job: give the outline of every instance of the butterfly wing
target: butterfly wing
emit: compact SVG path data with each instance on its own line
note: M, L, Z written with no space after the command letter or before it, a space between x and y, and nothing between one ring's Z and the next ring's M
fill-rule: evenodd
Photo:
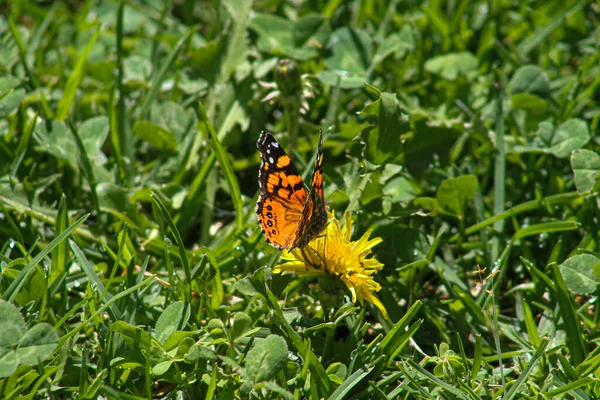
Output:
M268 243L280 249L292 249L298 240L297 232L309 193L301 177L289 157L274 137L266 131L262 131L257 145L261 156L261 164L259 172L260 197L257 203L256 211L263 232Z
M320 133L318 146L313 173L312 175L311 182L310 191L314 194L321 199L324 199L323 188L322 165L323 153L323 134L321 129Z
M323 186L322 166L323 154L323 134L321 129L320 134L319 141L311 182L310 191L308 195L308 199L305 203L300 222L296 234L297 240L293 247L304 247L316 236L324 229L327 223L327 208L324 197Z

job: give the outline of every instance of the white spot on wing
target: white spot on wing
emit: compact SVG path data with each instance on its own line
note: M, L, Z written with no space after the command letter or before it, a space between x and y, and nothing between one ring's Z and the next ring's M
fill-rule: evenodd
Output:
M277 142L273 142L271 143L273 147L278 148L279 148L279 144Z
M274 161L273 157L269 157L269 161L272 165L274 162Z

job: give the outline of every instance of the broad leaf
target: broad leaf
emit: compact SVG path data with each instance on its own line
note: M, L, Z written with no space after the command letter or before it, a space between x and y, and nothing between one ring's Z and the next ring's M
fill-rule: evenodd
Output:
M171 334L178 330L183 330L191 314L190 305L181 301L170 304L160 316L156 324L155 331L155 335L157 339L161 344L165 343Z
M134 133L140 138L147 142L154 147L158 149L163 149L172 152L176 152L178 148L178 144L177 139L173 133L166 129L149 121L143 120L135 121L133 128Z
M362 113L371 125L362 131L361 135L364 139L367 145L365 157L371 162L380 165L393 160L400 160L403 154L403 145L401 139L401 135L406 133L410 130L410 126L407 117L401 113L399 103L395 93L381 93L379 99L369 104L363 109Z
M571 164L574 175L576 187L579 193L585 193L593 190L597 186L600 181L600 155L592 151L584 149L574 150L571 156Z
M367 32L360 30L346 27L342 27L333 32L330 39L329 46L331 50L331 55L325 59L325 63L327 67L333 70L340 70L357 74L364 74L368 70L372 56L373 51L371 38Z
M540 123L533 139L528 144L515 146L514 151L520 153L529 153L534 152L552 154L559 158L564 158L570 156L573 150L579 149L588 143L591 137L587 123L581 119L575 118L566 121L556 128L550 121L544 121Z
M46 323L40 323L35 325L30 329L20 338L16 351L19 362L24 365L36 365L51 355L58 344L58 336L52 327L52 326Z
M452 81L457 79L459 75L468 73L476 70L478 66L478 60L471 52L463 52L459 53L452 53L431 58L425 63L425 68L428 72L439 75L445 79Z
M18 343L20 337L24 334L26 327L24 320L17 308L12 304L4 300L0 299L0 314L2 317L2 323L0 323L0 350L4 348L11 348Z
M464 218L464 212L466 208L473 200L478 188L478 183L477 178L473 175L466 175L455 178L452 178L444 180L438 189L436 197L440 210L445 213L456 217L460 219Z
M581 295L587 295L596 291L600 282L600 281L594 272L594 266L600 262L600 259L590 254L582 254L580 255L576 255L568 259L560 265L560 270L566 285L570 292Z
M511 94L525 93L535 95L542 98L546 97L549 93L550 89L549 79L542 69L536 65L525 65L517 70L510 81L509 87Z
M283 368L287 362L288 354L288 350L286 342L282 337L275 335L270 335L263 340L258 341L254 347L249 351L246 360L246 371L249 377L255 382L259 382L269 380L275 377Z

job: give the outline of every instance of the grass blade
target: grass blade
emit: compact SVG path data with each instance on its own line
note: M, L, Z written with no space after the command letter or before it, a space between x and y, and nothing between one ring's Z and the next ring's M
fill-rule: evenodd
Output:
M97 216L100 216L100 210L99 201L97 193L97 184L93 168L82 140L76 127L69 120L68 123L77 148L78 162L89 184L93 203Z
M555 283L555 296L560 309L560 313L564 321L564 325L567 337L566 342L568 348L571 355L571 363L576 366L583 362L587 353L583 340L580 324L580 320L570 295L567 289L557 263L552 263L551 268L552 275Z
M86 214L80 218L73 224L63 231L61 234L56 237L26 265L16 278L11 284L1 298L9 302L12 302L25 282L33 268L35 268L43 258L47 255L59 244L66 239L88 218L90 214Z
M579 228L581 224L579 222L571 221L560 221L556 222L551 222L532 225L519 230L514 235L512 240L514 242L525 237L538 235L542 233L561 232L574 230Z
M101 279L98 276L95 271L93 266L79 247L74 241L69 239L69 245L78 261L79 264L90 282L95 289L96 292L101 301L106 303L105 298L109 301L113 296L109 293L107 293ZM115 319L120 320L122 319L122 315L115 303L112 303L111 310L113 312ZM101 298L102 294L105 296Z
M498 70L496 70L495 105L495 116L496 124L494 133L495 137L496 151L494 169L494 215L499 215L504 212L505 204L506 164L504 137L504 112L503 108L505 81L504 75ZM491 249L491 260L496 260L499 254L500 240L500 236L504 228L504 219L500 219L494 222L494 230L497 234L492 238Z
M517 395L520 388L527 380L527 379L532 372L534 367L544 354L544 351L548 343L548 338L543 338L535 353L529 362L527 366L520 375L515 384L511 386L510 390L503 395L503 399L512 400Z
M350 376L333 392L329 398L329 400L341 400L347 398L346 396L352 389L354 387L359 384L362 380L366 378L369 374L381 360L381 357L368 367L366 366L362 367L355 372Z
M183 47L197 30L198 28L194 27L189 29L185 35L179 41L169 54L165 63L161 68L159 72L155 75L150 88L141 106L139 117L142 119L146 117L149 108L160 86L163 82L168 71L176 60Z
M62 96L57 108L56 117L57 121L64 121L68 115L75 98L76 92L83 78L85 70L85 67L89 53L99 36L100 32L100 26L97 26L95 32L79 55L76 63L68 79Z
M20 165L26 153L27 148L31 137L34 130L36 126L39 114L36 112L23 131L23 135L21 139L15 152L15 157L11 165L11 175L16 176Z
M432 381L434 385L442 388L455 396L455 398L458 398L466 400L468 399L462 392L438 378L430 372L426 370L418 364L411 359L407 360L409 365L413 368L419 373L425 377L425 379Z
M167 209L156 195L152 192L151 197L154 203L160 211L163 217L167 223L174 237L179 249L179 253L182 264L183 264L187 284L191 284L192 280L192 277L187 254L184 243L178 230ZM191 292L187 294L191 296Z
M198 102L198 114L199 122L204 125L204 131L207 132L210 144L222 170L230 191L235 213L236 226L238 230L242 230L244 226L243 215L244 217L242 198L239 186L229 158L219 140L202 104Z
M498 220L510 218L522 213L531 211L553 205L569 203L581 196L576 192L569 192L550 196L547 197L526 202L513 207L507 210L502 213L489 218L466 229L465 230L465 235L470 235L493 224ZM457 234L450 239L451 242L455 242L459 239L459 235Z
M550 23L538 30L531 36L526 39L516 47L517 52L522 59L527 59L530 52L544 42L551 33L558 28L564 25L565 20L567 17L583 8L586 4L590 4L588 0L582 0L570 8L565 10L560 14L554 17Z
M68 253L67 252L67 245L66 241L62 241L51 251L51 268L48 280L50 286L63 272L66 267ZM55 237L59 236L67 227L69 222L68 219L68 212L66 204L66 196L63 194L59 203L55 227Z
M404 315L386 335L382 341L380 347L380 353L386 355L385 363L389 363L405 343L407 338L405 338L406 329L408 325L417 315L423 304L421 301L417 300Z

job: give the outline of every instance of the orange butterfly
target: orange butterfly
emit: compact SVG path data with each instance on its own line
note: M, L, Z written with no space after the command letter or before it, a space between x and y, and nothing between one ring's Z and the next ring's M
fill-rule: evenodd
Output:
M261 155L261 164L259 172L259 182L261 194L257 203L256 212L263 232L268 243L280 249L286 249L301 248L305 246L324 229L327 223L327 208L323 193L322 161L323 149L323 139L321 130L310 188L307 188L290 158L271 134L262 130L257 146Z

